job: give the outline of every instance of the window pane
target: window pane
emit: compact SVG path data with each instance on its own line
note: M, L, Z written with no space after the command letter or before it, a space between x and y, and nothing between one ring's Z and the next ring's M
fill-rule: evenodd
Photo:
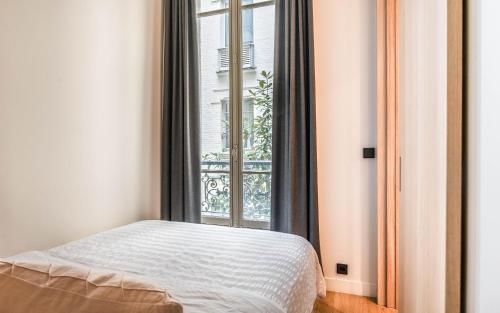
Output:
M254 112L254 103L253 105L254 99L252 98L248 98L243 100L243 108L242 112L243 118L243 149L252 149L253 145L253 138L254 140L253 134Z
M201 157L202 161L201 168L202 217L215 217L230 218L230 172L229 159L230 137L229 126L230 120L229 79L228 75L229 63L229 57L227 45L226 31L227 15L223 13L198 18L199 36L200 64L201 128ZM227 6L228 1L198 0L198 12L213 11Z
M229 103L228 99L223 99L221 105L221 133L222 147L222 151L227 151L230 147L230 129L229 125L230 121L229 108Z
M253 14L253 10L246 9L248 10L242 10L242 37L243 43L246 43L253 42Z
M274 5L242 10L242 34L243 38L251 38L251 41L243 42L242 49L243 83L243 98L242 109L243 121L242 134L244 150L243 179L243 209L242 216L244 220L269 221L270 217L271 178L272 110L274 43L274 19L275 9Z

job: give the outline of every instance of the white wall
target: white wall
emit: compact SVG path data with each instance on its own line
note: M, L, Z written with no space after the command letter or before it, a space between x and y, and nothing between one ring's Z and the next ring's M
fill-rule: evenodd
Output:
M158 175L159 105L160 21L161 17L160 0L44 0L0 0L0 257L30 249L42 249L122 224L154 216L158 205Z
M376 5L374 0L314 0L314 16L316 76L318 151L320 236L324 270L329 290L372 296L376 296L377 269L376 265L377 247L376 218L376 159L362 159L362 147L376 147ZM349 276L336 275L336 263L347 263L349 267Z
M467 224L467 230L466 313L491 313L498 312L498 297L500 293L500 251L499 247L500 231L500 208L498 197L500 187L500 164L497 159L500 154L499 136L500 132L500 92L498 74L500 70L500 45L499 38L500 20L498 14L500 10L500 2L491 0L470 0L468 7L468 23L469 31L468 54L468 108L467 112L468 126L468 139L467 208L466 218Z
M447 36L447 0L409 0L400 2L401 8L401 91L401 144L402 166L402 186L400 216L400 312L409 313L445 313L445 255L446 215L446 132Z

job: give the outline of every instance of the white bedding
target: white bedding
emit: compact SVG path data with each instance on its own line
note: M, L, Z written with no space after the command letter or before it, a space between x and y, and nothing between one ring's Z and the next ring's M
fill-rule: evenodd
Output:
M143 221L102 233L42 252L30 252L33 257L57 258L90 266L130 272L144 276L165 287L168 292L183 305L185 313L217 312L268 313L311 313L317 295L324 296L326 292L324 280L316 253L310 244L302 238L297 236L269 231L232 228L217 226L159 221Z

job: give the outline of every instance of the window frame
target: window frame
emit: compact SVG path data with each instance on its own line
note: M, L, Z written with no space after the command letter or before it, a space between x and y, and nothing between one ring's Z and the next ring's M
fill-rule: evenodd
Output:
M244 207L243 200L243 175L244 171L243 166L243 152L244 148L242 135L243 119L243 75L242 58L241 58L243 46L242 19L243 10L248 9L252 10L261 7L275 5L275 0L260 1L244 4L241 2L249 0L229 0L228 7L201 12L197 12L197 17L201 18L216 15L221 15L223 19L226 14L229 20L229 61L229 96L228 100L229 114L229 128L230 179L230 218L202 216L202 223L238 227L265 229L270 229L270 221L265 221L247 220L243 218Z

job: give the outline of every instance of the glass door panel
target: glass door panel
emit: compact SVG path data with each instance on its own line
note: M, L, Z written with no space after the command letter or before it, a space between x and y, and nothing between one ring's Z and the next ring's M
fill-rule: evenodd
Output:
M241 214L242 224L255 227L267 228L270 220L271 208L271 179L272 145L273 75L274 55L274 25L275 5L245 8L245 5L252 4L251 0L242 0L242 38L251 38L251 40L243 40L241 50L242 76L242 101L241 106L242 124L242 146L243 150L242 183L242 210Z
M225 224L229 225L231 216L231 203L230 199L231 191L230 156L231 146L231 121L230 78L229 73L230 61L228 41L229 35L228 11L220 10L228 7L229 0L216 1L208 0L199 0L197 4L198 14L198 25L200 60L201 138L201 197L202 221L212 223Z
M270 219L272 115L272 92L274 48L274 1L244 0L197 0L200 60L201 132L201 146L202 222L247 227L268 228Z

